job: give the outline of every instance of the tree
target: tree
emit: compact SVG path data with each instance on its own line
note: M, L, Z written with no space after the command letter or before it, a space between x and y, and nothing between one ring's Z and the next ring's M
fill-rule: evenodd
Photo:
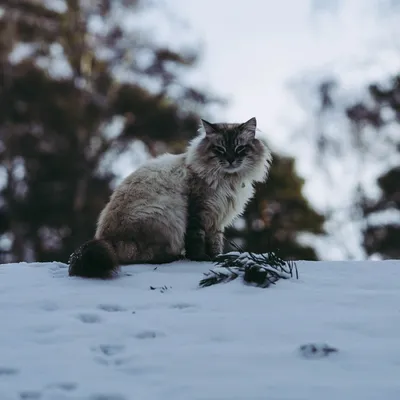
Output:
M368 216L380 214L386 211L398 211L387 217L385 222L381 222L377 224L369 224L365 230L363 244L368 255L379 254L382 258L391 259L400 259L400 250L399 246L400 236L399 209L400 211L400 190L399 186L400 178L400 166L391 169L378 178L378 184L381 191L380 198L367 208L366 213Z
M334 192L339 193L343 186L349 193L346 202L333 204L327 210L327 219L338 222L331 225L344 247L350 238L340 232L343 225L352 224L359 232L359 244L365 256L378 255L384 258L396 258L400 255L397 244L400 236L399 215L399 203L400 187L398 183L399 171L400 140L398 133L400 118L400 76L380 84L375 83L368 85L362 96L347 92L338 79L324 79L316 85L318 104L313 111L314 117L313 129L309 129L312 140L307 144L315 147L315 163L319 171L323 171L331 188L330 196L335 197ZM372 188L377 183L379 195ZM338 174L340 167L343 172Z
M119 0L87 1L67 0L61 10L49 9L46 1L18 0L0 0L3 12L0 18L0 82L0 158L6 180L1 191L0 218L2 242L10 245L3 253L3 261L41 260L66 260L73 249L93 234L96 218L110 196L113 174L109 168L102 168L105 161L119 156L133 140L142 140L151 154L157 153L155 145L159 140L171 146L193 135L197 127L197 112L214 99L201 91L184 85L178 76L196 64L196 55L157 46L149 40L139 42L137 32L130 33L122 28L121 17L137 12L145 2ZM110 134L108 128L118 117L122 122L122 128ZM93 28L94 20L99 26L97 31ZM185 108L179 107L179 103L185 103Z
M363 245L368 255L378 255L384 258L400 259L400 250L399 246L400 238L400 137L397 133L400 127L400 74L382 84L372 83L368 88L369 98L353 105L347 109L347 117L360 129L366 129L370 126L376 129L376 134L384 137L391 149L383 155L388 159L388 164L377 180L380 193L377 198L367 199L361 204L362 214L367 219L363 233Z

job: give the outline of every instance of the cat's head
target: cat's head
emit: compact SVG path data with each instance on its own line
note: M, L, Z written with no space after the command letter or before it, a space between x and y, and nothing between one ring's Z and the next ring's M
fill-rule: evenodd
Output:
M260 141L255 138L257 124L256 119L254 117L243 123L211 123L202 119L202 129L205 135L198 148L202 158L209 165L222 170L226 173L236 173L253 167L259 163L260 159L264 154L264 147Z

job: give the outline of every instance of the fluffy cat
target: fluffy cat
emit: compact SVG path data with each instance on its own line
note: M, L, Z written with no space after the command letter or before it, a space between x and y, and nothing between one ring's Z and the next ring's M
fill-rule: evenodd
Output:
M252 118L244 123L212 123L202 120L198 136L191 141L185 153L176 155L165 154L147 162L123 180L111 196L109 201L99 216L95 238L87 242L71 255L69 262L69 275L97 278L108 278L114 275L121 264L154 263L165 263L184 258L197 261L210 260L223 251L223 232L244 210L246 205L254 193L253 182L263 182L267 177L272 158L269 148L256 137L256 118Z

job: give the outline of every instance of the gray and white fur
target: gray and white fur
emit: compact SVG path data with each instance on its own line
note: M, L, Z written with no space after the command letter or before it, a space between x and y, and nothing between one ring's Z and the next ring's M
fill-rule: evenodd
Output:
M200 261L210 260L223 251L223 232L245 209L246 205L254 193L253 183L266 180L272 159L269 149L256 136L256 119L252 118L244 123L212 123L202 120L198 136L191 141L185 153L176 155L165 154L147 162L123 180L113 193L108 203L100 214L94 239L81 246L70 258L69 274L79 276L101 278L113 277L121 264L153 263L164 263L183 258Z

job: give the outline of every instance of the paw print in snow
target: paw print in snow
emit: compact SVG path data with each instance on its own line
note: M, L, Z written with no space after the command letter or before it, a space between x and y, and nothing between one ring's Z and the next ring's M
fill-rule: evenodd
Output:
M319 344L310 343L300 346L299 350L301 355L306 358L319 358L326 357L333 353L337 353L338 349L323 343Z

